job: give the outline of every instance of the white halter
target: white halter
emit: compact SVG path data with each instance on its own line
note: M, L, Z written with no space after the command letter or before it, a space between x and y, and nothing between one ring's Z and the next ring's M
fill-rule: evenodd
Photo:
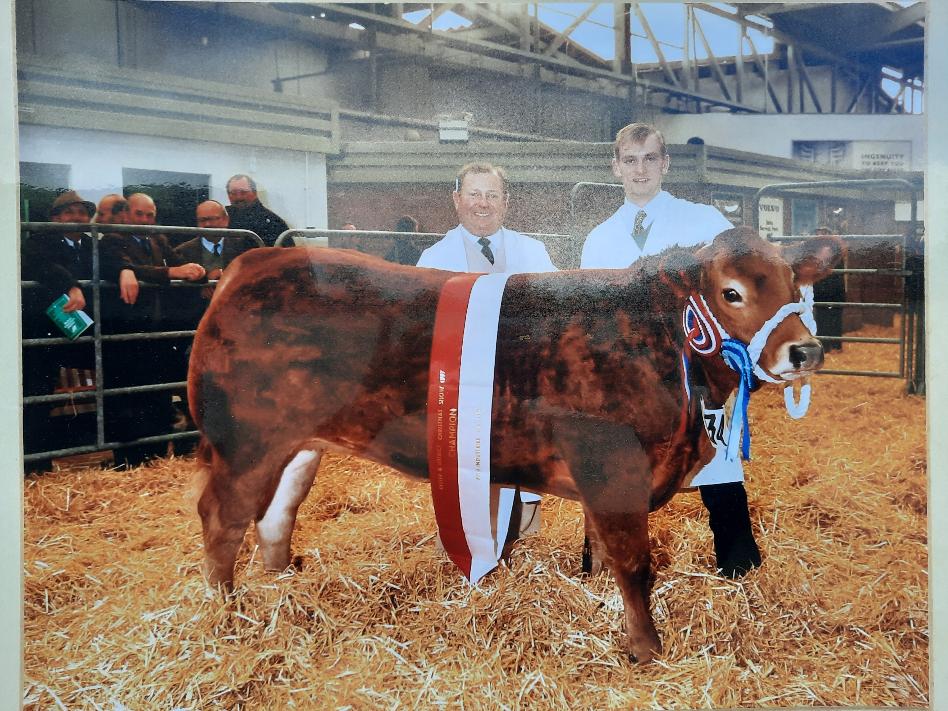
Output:
M801 297L799 301L782 305L761 327L751 339L747 346L747 350L755 377L773 383L784 382L771 376L759 366L758 361L767 340L775 328L784 320L792 314L799 314L802 323L814 337L818 333L813 311L814 298L812 285L806 284L800 287ZM784 390L785 406L789 415L796 420L802 418L808 410L811 391L809 383L804 383L801 388L799 402L795 401L792 384L787 384ZM722 340L732 338L718 321L702 296L698 295L704 307L703 312L710 317Z

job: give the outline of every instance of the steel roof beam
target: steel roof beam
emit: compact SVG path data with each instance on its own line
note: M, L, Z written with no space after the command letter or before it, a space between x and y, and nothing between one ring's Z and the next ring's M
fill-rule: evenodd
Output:
M815 108L818 113L824 113L815 88L810 78L803 56L802 49L797 53L796 58L802 82L807 88ZM803 97L801 90L801 112L802 110Z
M680 81L671 68L665 58L660 45L649 24L647 19L638 4L638 2L632 3L632 8L639 20L655 52L664 73L670 84L679 88L682 86Z
M723 94L729 101L732 98L723 73L704 32L698 17L694 14L693 19L693 24L698 36L702 43L709 57L711 70L714 75Z
M766 63L763 60L758 52L752 37L747 34L747 39L751 49L754 62L758 71L764 82L767 92L770 97L772 102L778 113L783 113L782 107L776 93L769 79Z
M653 92L661 92L740 112L759 113L757 108L663 83L641 79L609 69L590 66L563 56L545 57L536 53L490 42L459 37L447 32L432 31L403 20L377 15L348 6L315 4L309 7L327 10L331 17L345 18L339 21L321 20L310 23L308 17L253 3L221 3L218 10L235 17L280 28L299 38L335 41L375 52L382 51L426 57L467 67L475 65L504 74L521 77L533 76L544 82L588 92L618 97L627 97L630 86ZM347 26L352 20L379 29L375 32L357 30ZM385 29L402 31L389 32Z
M591 13L598 7L600 3L591 3L589 7L577 17L562 31L553 39L543 52L543 56L552 56L568 38L573 31L588 18Z
M860 72L874 71L873 67L862 64L846 56L833 52L813 43L798 38L749 19L745 16L736 17L732 14L706 3L696 3L695 6L706 12L737 22L743 22L749 27L757 30L784 44L793 45L805 50L811 55L832 62L836 62ZM761 6L742 4L742 7L747 9L749 14L764 14ZM803 5L787 4L788 9L799 9L807 6Z
M889 17L869 28L862 37L857 37L849 46L848 52L857 52L875 48L882 42L893 35L924 20L925 16L925 4L920 2L914 5L892 12Z

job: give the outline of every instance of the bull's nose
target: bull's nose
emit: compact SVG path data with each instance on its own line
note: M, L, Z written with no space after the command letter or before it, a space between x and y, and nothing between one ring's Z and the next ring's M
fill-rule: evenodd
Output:
M819 367L823 363L824 357L824 350L819 342L814 343L800 344L791 345L789 351L789 358L794 370L798 370L804 367L809 368Z

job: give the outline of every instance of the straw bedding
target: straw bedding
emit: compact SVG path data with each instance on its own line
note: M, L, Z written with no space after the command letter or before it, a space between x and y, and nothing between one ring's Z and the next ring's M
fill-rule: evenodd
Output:
M654 572L652 607L666 651L650 666L631 665L620 649L620 597L610 577L578 578L582 525L577 504L545 497L542 531L516 547L509 568L500 568L472 590L433 545L434 526L428 489L356 458L328 456L301 514L293 545L302 569L267 574L254 552L252 532L237 565L238 594L229 603L207 590L202 578L200 527L194 511L198 466L190 459L176 459L124 473L91 469L27 478L25 509L25 705L29 708L187 709L220 708L375 708L562 709L847 706L928 706L928 625L924 400L904 395L902 380L822 376L816 380L810 415L797 423L787 419L779 393L769 388L752 397L753 460L746 467L751 508L765 565L738 582L715 576L707 515L695 493L683 493L651 517ZM828 367L893 369L895 348L851 344L828 356Z

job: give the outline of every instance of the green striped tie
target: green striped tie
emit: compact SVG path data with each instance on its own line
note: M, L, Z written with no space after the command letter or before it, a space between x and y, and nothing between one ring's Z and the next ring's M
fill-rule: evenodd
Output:
M647 213L643 210L639 210L635 218L632 236L640 250L644 250L644 245L651 228L651 224L648 228L644 228L644 221L647 215Z

